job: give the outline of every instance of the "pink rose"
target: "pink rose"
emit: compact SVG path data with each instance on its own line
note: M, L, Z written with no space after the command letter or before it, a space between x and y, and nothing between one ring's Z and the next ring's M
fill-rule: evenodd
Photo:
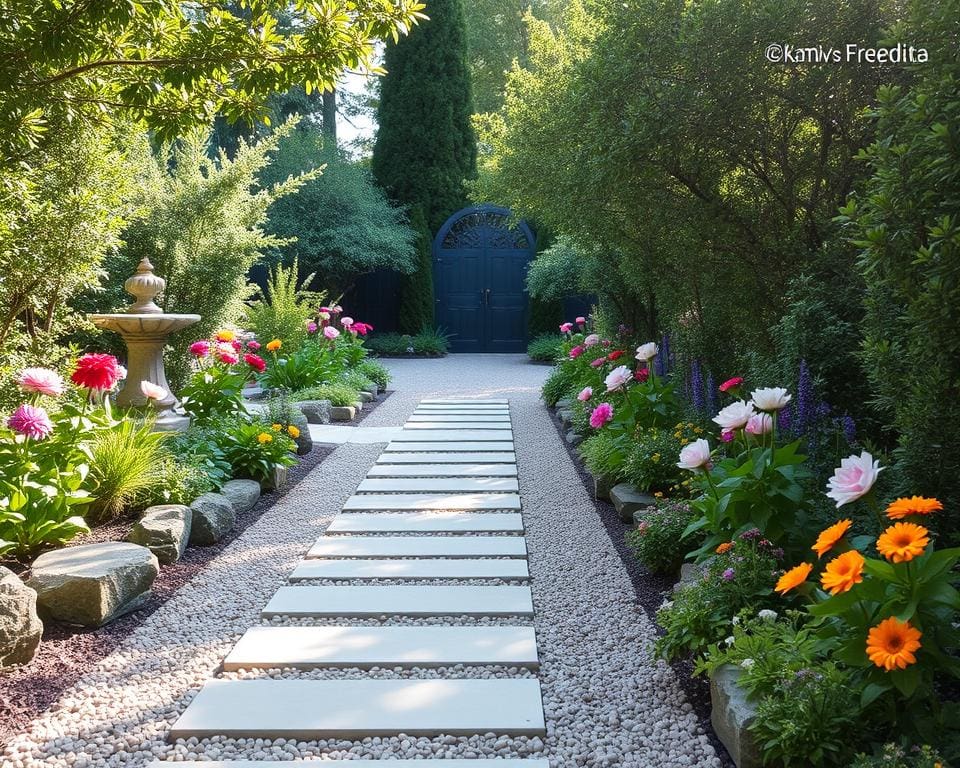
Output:
M53 430L53 425L45 409L27 404L23 404L12 413L7 422L10 429L31 439L41 440L47 437Z
M199 358L208 356L210 349L209 341L201 340L191 344L189 348L190 353Z
M312 334L316 332L318 328L317 324L313 321L309 321L306 325L307 332Z
M151 382L144 380L140 382L140 389L142 394L149 400L159 401L165 398L168 394L167 390Z
M607 387L607 392L615 391L620 389L628 383L633 377L631 370L626 366L621 365L610 372L606 378L605 383Z
M735 435L734 431L730 430L726 430L721 433L721 439L724 443L728 443L733 441Z
M709 464L711 457L711 452L709 444L706 439L701 438L683 447L680 452L677 466L683 469L691 470L696 470L704 467Z
M757 436L767 434L772 430L773 426L772 417L767 413L760 413L751 416L746 425L745 430L748 434L757 435Z
M591 387L586 387L577 395L577 399L582 402L588 401L593 395L593 391Z
M645 367L644 368L640 368L635 371L634 377L638 382L642 383L646 382L649 378L649 369Z
M561 333L567 333L571 332L573 328L573 324L569 322L565 322L559 326Z
M599 343L600 339L597 334L589 334L584 340L584 346L589 347L593 346Z
M324 327L323 334L327 340L331 340L336 339L341 333L335 328L331 326Z
M716 423L725 431L743 428L755 413L753 404L741 400L733 403L720 410L717 415L711 420Z
M250 340L252 341L247 342L247 348L252 351L256 351L261 348L261 344L255 340Z
M18 384L23 391L56 397L64 393L65 385L63 379L57 372L46 368L38 367L31 367L23 370L18 378Z
M584 351L584 347L578 345L570 349L569 355L571 359L575 359L581 355Z
M591 412L589 421L591 428L598 429L613 419L613 406L605 402L600 404Z
M581 325L585 325L586 323L586 318L581 316L579 316L575 318L575 320L576 324Z
M346 316L342 317L340 321L342 326L345 328L348 328L355 323L354 322L353 318Z
M860 456L852 455L841 460L841 466L835 470L834 474L828 482L827 496L835 500L837 508L856 500L867 494L875 484L878 474L883 470L869 452L863 451Z
M590 362L591 367L598 368L605 364L606 360L606 357L601 357L594 360Z

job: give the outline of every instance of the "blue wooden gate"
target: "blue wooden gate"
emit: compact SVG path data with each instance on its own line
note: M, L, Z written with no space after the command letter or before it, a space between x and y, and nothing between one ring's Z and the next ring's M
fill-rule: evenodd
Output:
M525 284L527 270L536 250L534 235L525 222L513 219L509 209L487 204L465 208L452 215L439 230L434 240L433 255L437 324L451 334L451 349L456 352L522 352L526 348L528 301Z

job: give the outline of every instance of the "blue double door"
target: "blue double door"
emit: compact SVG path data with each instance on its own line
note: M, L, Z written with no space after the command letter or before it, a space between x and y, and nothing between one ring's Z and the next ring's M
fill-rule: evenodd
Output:
M529 248L505 248L486 243L478 246L436 250L434 258L435 293L438 324L451 334L451 349L456 352L522 352L526 349L528 298L525 288L526 273L532 254Z

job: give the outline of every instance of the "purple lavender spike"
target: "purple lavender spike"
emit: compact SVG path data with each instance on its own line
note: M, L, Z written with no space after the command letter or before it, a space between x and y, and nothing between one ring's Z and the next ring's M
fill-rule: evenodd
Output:
M695 359L692 364L691 369L691 396L690 400L695 410L699 413L703 413L706 405L704 398L703 372L701 363L699 359Z
M706 405L708 415L714 414L718 411L717 402L717 386L712 372L710 372L707 377L706 388Z

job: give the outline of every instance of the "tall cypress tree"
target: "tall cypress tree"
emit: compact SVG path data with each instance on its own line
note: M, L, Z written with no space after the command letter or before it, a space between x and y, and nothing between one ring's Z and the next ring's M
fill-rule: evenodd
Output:
M434 322L432 267L429 243L448 216L467 204L463 181L476 173L476 145L471 123L472 103L462 0L429 0L426 11L429 18L386 49L384 63L387 73L382 82L378 116L379 127L372 159L372 174L395 201L408 207L411 223L421 231L420 263L413 274L402 279L399 325L402 331L413 333Z

